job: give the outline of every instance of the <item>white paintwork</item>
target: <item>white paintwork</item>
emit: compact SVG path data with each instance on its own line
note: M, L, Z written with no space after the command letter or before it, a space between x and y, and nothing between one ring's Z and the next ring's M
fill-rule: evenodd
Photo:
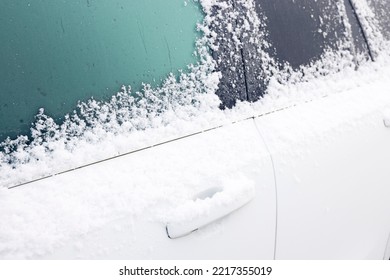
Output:
M29 244L20 251L10 252L0 258L85 259L270 259L274 258L275 232L277 227L276 259L376 259L389 258L390 214L390 129L383 124L384 116L390 107L390 85L373 84L316 100L250 120L241 122L123 157L78 170L10 191L8 200L27 201L30 208L11 205L21 217L26 217L26 228L39 229L42 233L24 234L17 230L13 237L18 243ZM201 201L213 201L213 193L224 193L225 188L230 191L250 191L252 182L255 190L255 199L231 214L184 237L172 240L167 237L166 226L179 211L191 209L196 203L184 208L194 197ZM28 227L28 213L40 213L42 219L31 219L42 224ZM211 212L202 219L208 222L228 211ZM167 197L144 195L153 193L153 188L164 188ZM46 206L50 209L57 207L56 213L45 213ZM52 218L62 222L51 228ZM275 193L274 174L276 178L277 200ZM203 205L193 211L203 212ZM83 228L83 221L88 221L88 228ZM275 167L274 173L270 153ZM180 214L174 218L180 221Z
M386 260L390 260L390 233L389 236L385 252L383 259Z
M276 172L278 211L276 259L383 259L390 231L390 130L383 125L383 111L390 107L390 84L371 84L358 89L314 101L256 119L257 124L272 154Z
M42 213L41 225L42 236L49 236L49 231L53 231L51 244L46 250L39 234L21 236L25 242L33 242L32 247L41 246L40 254L29 255L29 247L22 252L10 252L7 258L20 256L37 259L220 259L273 259L274 252L276 210L274 176L270 157L256 129L253 119L233 125L228 126L120 158L78 170L10 191L20 200L33 198L38 204L31 209L23 210ZM173 240L167 237L164 220L168 221L172 212L177 205L170 205L173 196L192 198L195 194L213 187L221 187L218 182L224 182L223 177L228 177L228 182L234 182L229 186L232 191L253 184L256 194L252 201L232 214L185 237ZM162 188L166 188L166 197L145 197L144 193L150 193L151 186ZM87 228L82 232L77 231L83 226L83 219L95 219L94 228ZM56 229L51 229L45 219L54 217L62 222ZM58 205L56 213L44 213L44 203ZM143 181L139 179L132 180L133 172L144 174ZM47 196L51 192L56 193L60 189L61 196ZM147 207L137 207L137 203L145 202ZM110 204L115 204L116 211L109 208ZM86 209L87 214L79 209ZM34 247L31 252L36 252ZM88 180L82 178L94 178Z

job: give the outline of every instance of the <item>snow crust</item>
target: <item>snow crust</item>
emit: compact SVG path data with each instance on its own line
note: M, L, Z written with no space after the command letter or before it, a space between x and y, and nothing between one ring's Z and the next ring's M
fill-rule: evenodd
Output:
M28 185L11 190L7 188L94 162L188 135L253 117L258 117L286 108L303 106L308 102L331 98L332 102L348 102L345 93L359 96L346 114L358 114L366 105L365 99L376 93L384 102L390 93L390 59L389 44L373 24L375 17L365 0L354 0L358 13L362 15L364 26L375 53L375 64L359 57L359 67L352 63L351 52L347 51L350 41L340 40L339 51L326 50L321 60L294 70L288 65L281 65L270 56L265 49L257 49L260 60L268 75L268 92L262 99L254 103L240 102L232 109L219 110L220 101L216 95L221 74L215 71L218 61L214 61L208 49L218 49L215 31L209 28L211 23L226 24L233 36L236 48L242 47L240 38L251 37L254 43L263 42L267 46L266 30L260 30L254 35L252 27L261 25L264 19L256 14L253 1L236 0L247 9L247 18L235 29L229 24L239 16L233 12L222 18L223 11L229 9L230 0L199 0L205 12L204 22L198 27L205 35L197 41L197 54L201 63L189 66L189 73L182 73L178 79L170 75L161 87L155 88L145 84L143 92L134 93L126 86L107 102L92 99L86 102L81 102L73 114L65 117L65 121L59 125L41 109L32 128L32 139L22 135L16 139L7 139L0 146L0 258L32 258L44 254L57 246L64 245L69 235L86 234L89 230L103 226L106 222L127 215L152 217L161 222L165 222L172 208L166 206L167 201L173 205L194 194L179 186L169 186L171 176L181 177L169 168L173 166L168 157L159 170L152 170L162 182L162 188L156 188L146 174L148 162L154 160L155 155L134 156L140 167L132 171L130 177L119 171L125 172L123 167L119 168L117 174L105 174L123 179L123 186L92 186L88 183L94 173L81 173L77 180L64 178L64 186L74 186L67 189L53 187L50 180L42 181L39 188ZM237 180L241 182L244 193L249 194L253 191L253 183L245 177L226 175L227 167L212 165L214 174L225 174L225 183L228 191L217 196L229 196L214 200L223 203L237 196ZM321 122L313 123L305 118L305 112L301 116L302 128L323 127L322 131L345 130L357 124L349 123L339 124L344 115L337 115L326 111ZM313 137L301 139L296 130L297 122L280 119L285 125L284 139L274 139L275 148L286 146L293 141L315 141L319 136L313 132ZM177 220L203 214L195 211L196 200L184 205ZM196 186L195 182L205 180L200 172L197 178L192 176L189 168L185 173L190 182L190 186ZM241 161L251 163L253 160L250 149L240 154ZM114 187L123 188L125 196L109 196L109 190ZM207 150L207 142L194 147L194 154ZM82 200L93 192L94 205ZM59 222L55 218L66 212L71 213ZM343 1L338 1L340 14L344 14ZM59 205L55 203L58 197L67 203ZM131 188L136 197L132 197L126 188ZM347 27L347 38L352 37ZM221 13L213 12L216 6ZM94 215L103 212L108 216ZM366 110L376 110L374 105ZM273 131L269 126L266 131Z

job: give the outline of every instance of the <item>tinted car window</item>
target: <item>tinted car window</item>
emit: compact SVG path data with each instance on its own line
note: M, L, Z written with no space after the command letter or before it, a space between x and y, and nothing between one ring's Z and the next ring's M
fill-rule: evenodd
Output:
M303 0L299 1L291 0L280 0L276 1L262 0L254 0L254 7L248 4L252 1L234 0L228 0L228 8L223 9L219 8L218 24L212 28L217 31L220 48L213 54L219 64L219 69L223 74L219 94L224 106L232 107L237 99L242 100L255 101L266 93L267 87L267 79L280 69L290 65L293 71L298 71L303 66L307 66L321 59L326 50L343 51L349 51L355 59L351 59L350 65L358 63L358 59L369 59L369 52L364 35L357 17L349 0L334 1L330 0ZM234 35L240 39L241 45L237 45L234 41ZM259 21L253 21L252 9ZM245 83L240 82L241 78L245 78ZM234 16L234 11L238 16ZM357 56L358 53L363 55Z
M238 29L239 25L238 18L244 16L244 12L239 10L239 8L235 0L226 0L226 5L214 5L212 12L213 16L209 28L216 34L215 39L215 47L210 48L213 57L217 63L217 70L223 74L220 81L219 88L216 93L222 101L222 108L235 106L236 100L247 100L245 81L245 77L244 66L242 56L242 46L237 42L242 40L239 32L235 33L231 31Z
M362 29L361 23L355 11L355 8L352 1L350 0L344 0L348 21L351 27L352 34L354 46L357 53L363 54L368 58L373 58L368 46L365 35Z
M347 0L339 2L327 0L320 0L316 1L306 0L299 1L289 0L268 1L264 0L255 0L257 13L263 25L260 29L265 29L264 37L261 48L267 51L279 64L277 68L281 69L285 68L287 72L283 74L285 79L289 77L291 71L300 71L301 67L310 65L322 58L326 50L341 51L350 51L351 57L350 66L359 63L358 59L369 59L369 54L364 35L350 2ZM258 63L262 55L257 60L253 60L254 54L253 47L245 43L244 58L246 71L248 97L248 101L255 101L266 92L267 84L267 79L275 73L274 71L265 72L268 65ZM321 68L334 67L339 67L338 65L330 66L323 64ZM338 71L340 69L326 69L326 72ZM292 70L287 68L286 65L291 66ZM357 57L357 53L364 54ZM265 46L269 43L270 47Z
M78 100L85 100L91 97L98 99L108 98L120 90L122 85L131 85L133 90L140 90L142 82L158 85L172 70L175 74L178 69L186 69L187 65L197 61L193 54L197 37L196 24L203 19L201 9L190 1L185 6L183 0L117 0L111 1L99 0L89 1L37 0L33 1L23 0L0 0L0 34L1 38L0 51L0 142L7 136L13 137L21 133L26 134L39 108L44 107L46 113L56 118L63 116L74 109Z
M337 49L337 44L341 38L345 37L345 28L342 17L336 1L324 0L313 1L311 0L302 0L298 1L292 0L280 0L276 1L256 0L258 13L265 15L269 34L269 40L273 47L273 55L281 62L287 62L294 68L310 63L312 61L320 58L326 48ZM353 23L353 31L355 34L355 38L359 38L359 29L352 15L352 10L347 0L346 3L347 11Z
M369 5L372 9L375 14L377 20L378 20L383 34L387 40L390 40L390 1L388 0L368 0Z

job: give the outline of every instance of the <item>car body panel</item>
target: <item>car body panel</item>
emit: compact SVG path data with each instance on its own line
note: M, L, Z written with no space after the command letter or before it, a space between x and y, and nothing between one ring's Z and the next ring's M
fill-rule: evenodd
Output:
M20 258L69 259L77 258L100 259L148 259L152 258L185 259L273 259L276 218L274 174L271 161L268 152L260 137L252 120L247 120L129 155L80 169L17 188L9 190L8 200L0 207L6 207L8 213L13 207L21 219L28 219L25 224L16 223L13 218L1 217L2 221L15 227L15 235L10 237L8 250L0 251L1 258ZM212 187L220 187L225 189L220 193L227 195L219 202L229 204L229 200L253 188L256 196L250 203L226 217L187 236L173 240L168 238L165 226L175 216L190 215L194 212L202 211L202 202L193 202L191 197ZM25 206L18 210L18 206L11 203L16 200L25 202ZM40 233L28 232L29 228L39 229ZM50 208L56 208L55 214L44 211ZM28 224L37 217L38 225ZM190 204L189 210L178 206ZM49 235L52 244L46 240ZM26 248L22 247L27 243L31 244Z
M212 55L222 76L217 94L221 101L220 108L232 107L239 101L254 101L263 96L258 103L241 102L237 108L223 112L217 110L218 105L190 108L200 110L200 114L179 116L173 108L167 121L158 123L146 132L148 125L131 131L137 136L120 139L125 142L132 138L140 150L121 153L128 143L123 144L118 156L109 154L115 150L109 140L105 151L97 151L102 160L47 176L54 168L41 171L44 177L14 186L10 189L0 189L0 233L0 258L9 259L329 259L374 259L389 258L390 214L390 173L387 166L390 155L390 101L389 66L380 61L368 62L382 57L372 55L369 30L357 18L352 6L356 1L341 0L336 3L346 5L344 14L352 22L350 28L336 13L340 7L333 6L328 19L331 30L330 43L325 38L321 16L334 2L326 0L297 2L288 0L278 2L254 1L249 3L268 3L262 7L266 13L275 13L269 18L269 34L258 32L255 7L242 0L226 0L213 12L220 13L207 31L220 36L219 48L213 49ZM34 175L38 174L40 156L33 156L24 170ZM100 142L91 136L79 148L94 152ZM195 131L182 127L203 113L207 115L192 127ZM142 121L160 117L159 112L150 115L146 105ZM164 142L164 131L172 130L178 138ZM8 159L11 167L18 166L20 153ZM299 36L293 35L299 22L305 26ZM53 142L42 148L49 156ZM135 29L143 42L142 28L135 25ZM11 145L3 147L23 150L25 146ZM226 22L220 21L224 12L230 17ZM139 101L153 103L154 96ZM109 131L108 137L117 137L116 131ZM176 228L176 234L169 235L169 228ZM287 13L289 5L294 5L293 12ZM139 42L140 51L145 51L145 45ZM175 128L170 127L172 119L175 123ZM338 39L346 37L342 45ZM208 130L199 132L199 126ZM275 62L287 63L271 65Z
M275 166L278 208L277 242L276 259L382 259L390 231L390 205L388 201L390 194L390 175L388 162L390 158L390 130L383 125L385 112L390 106L390 86L385 80L380 83L370 83L364 86L309 102L256 119L257 124L271 152Z

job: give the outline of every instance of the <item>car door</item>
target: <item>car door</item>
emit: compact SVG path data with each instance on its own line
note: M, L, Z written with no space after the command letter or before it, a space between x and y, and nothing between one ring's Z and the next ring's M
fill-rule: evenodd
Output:
M273 112L257 118L255 122L271 153L275 169L277 192L277 236L276 259L383 259L390 230L390 205L388 201L390 194L390 174L387 163L390 157L390 130L384 123L386 113L390 105L390 85L386 76L389 67L377 72L367 64L365 70L352 71L345 69L332 76L322 76L299 83L287 85L283 97L291 101L288 106L276 108ZM294 100L299 93L303 97L307 91L318 98ZM315 39L308 36L305 42L309 44ZM296 20L285 17L286 22L294 23ZM288 46L294 48L294 39ZM285 59L290 59L286 49ZM365 46L359 53L364 56L364 52ZM301 28L297 25L291 28ZM355 37L355 43L360 41Z
M0 258L87 259L270 259L274 257L276 214L274 175L269 154L251 119L162 144L118 158L106 161L10 190L3 194L0 214L2 222L13 228L13 235L7 235L0 247ZM24 205L20 208L14 201Z
M288 109L256 119L256 123L270 148L275 166L278 208L278 225L276 259L367 259L382 259L390 231L389 183L390 179L387 162L390 156L388 145L390 138L390 131L383 124L382 110L390 106L390 101L384 90L371 84L358 91L348 91L341 97L331 97ZM367 100L366 91L378 91Z
M154 145L136 143L140 150L127 152L125 156L106 159L113 153L104 151L100 163L81 166L74 157L65 159L72 162L71 167L61 168L62 163L53 161L54 168L31 167L40 170L33 177L30 169L17 180L8 174L10 190L1 191L0 218L2 222L0 249L0 258L65 259L83 258L96 259L200 258L205 259L272 259L274 255L276 227L276 208L274 174L268 151L257 131L252 119L165 142L145 141ZM39 48L39 52L31 53L31 48L20 50L29 59L48 62L48 75L32 71L38 78L29 77L22 80L34 85L34 94L28 96L12 87L13 73L3 86L6 92L19 92L18 101L30 99L28 109L36 110L37 102L49 110L64 114L71 107L65 108L83 97L79 95L91 85L93 89L100 82L107 84L107 90L120 84L126 77L111 79L118 74L135 76L135 84L159 78L165 71L183 67L196 58L193 54L196 21L202 17L201 11L193 5L183 5L179 0L168 5L163 1L140 1L136 3L116 0L116 4L79 3L75 5L66 5L62 8L44 3L29 5L5 3L8 20L3 33L10 37L5 46L12 66L16 55L12 43L13 34L9 34L6 27L14 26L14 16L18 10L27 16L17 24L34 39L31 46ZM14 123L3 120L0 138L9 135L11 126L18 133L23 132L31 121L23 117L14 117L6 112L33 114L17 107L22 103L14 102L17 106L3 111ZM63 81L55 79L47 82L48 89L35 84L50 74L60 73L65 70L64 78L73 90L71 95L62 87ZM243 93L245 81L242 71L235 76L242 63L239 57L236 70L231 70L237 90ZM72 53L70 60L64 57L66 63L51 67L59 56ZM128 28L130 39L120 36L120 43L116 42L122 28ZM38 127L47 121L41 109L37 117ZM47 29L47 37L31 35L42 28ZM120 17L125 10L135 13L134 17L126 18ZM120 71L118 64L135 72ZM69 18L54 16L62 13L73 15ZM61 110L55 106L54 97L58 97ZM31 21L30 28L24 30L23 23ZM51 101L53 106L46 106L41 99ZM91 46L95 48L85 56L84 51ZM127 58L125 63L119 63L116 58ZM144 134L143 125L135 134ZM52 135L50 129L42 128L47 135ZM172 127L160 128L163 134ZM57 95L46 98L48 91ZM91 121L85 120L86 126L95 124ZM165 135L151 136L165 140ZM80 103L78 109L88 111ZM192 88L185 84L189 95ZM73 96L74 101L62 99ZM41 52L47 49L59 52ZM108 66L107 53L112 64ZM81 46L77 50L71 49L76 45ZM59 87L66 92L53 90ZM79 82L80 77L84 77L84 83ZM69 71L74 68L83 72ZM163 24L165 33L159 29ZM91 153L100 154L91 148ZM94 99L89 102L95 107ZM78 22L86 22L85 27ZM38 139L40 144L46 140ZM39 179L39 175L48 177ZM6 99L16 96L11 94Z

